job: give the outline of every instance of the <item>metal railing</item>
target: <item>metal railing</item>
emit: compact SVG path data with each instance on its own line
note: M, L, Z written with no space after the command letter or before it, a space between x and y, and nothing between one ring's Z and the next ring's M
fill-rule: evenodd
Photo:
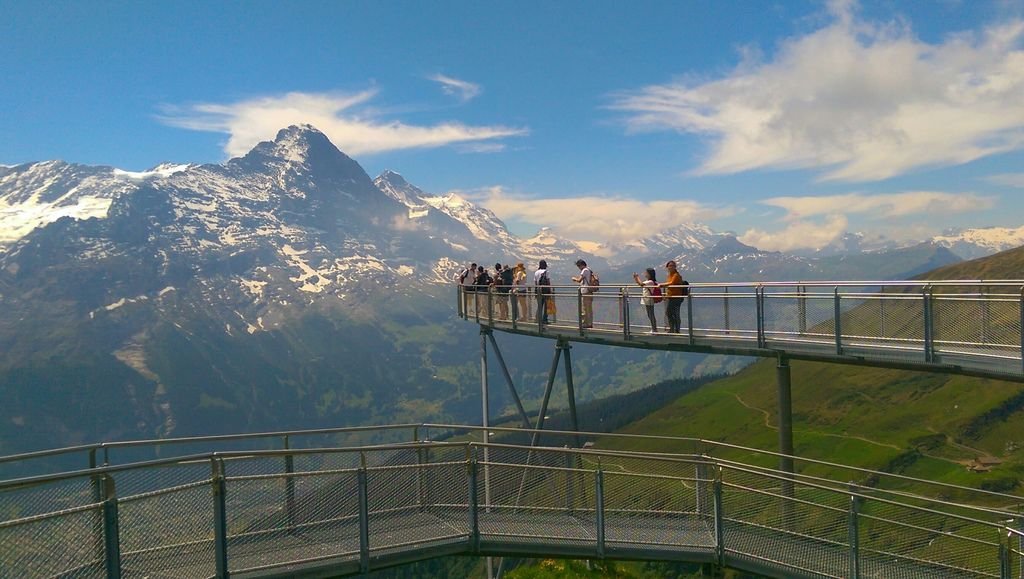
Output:
M605 446L675 440L682 452L658 453L606 448L576 448L451 440L328 448L214 452L0 481L0 577L72 576L79 577L161 576L168 577L285 576L301 572L360 573L387 566L445 555L529 555L709 562L781 577L892 577L897 576L1020 577L1024 518L1004 508L949 501L950 484L936 497L780 471L713 456L734 447L699 440L600 434L544 432L550 438L580 435ZM418 425L418 434L484 435L478 426ZM1020 498L978 491L978 498ZM499 436L517 429L494 429Z
M602 285L597 293L581 296L578 286L550 286L553 293L541 295L528 286L523 293L504 293L492 287L480 292L458 285L458 314L463 318L501 330L637 347L674 349L759 356L785 355L792 358L935 370L1023 381L1024 281L961 280L957 281L874 281L778 282L717 284L697 283L686 286L689 295L680 301L681 331L667 333L666 296L657 304L647 304L640 287L634 285ZM646 305L655 307L655 328L651 328Z

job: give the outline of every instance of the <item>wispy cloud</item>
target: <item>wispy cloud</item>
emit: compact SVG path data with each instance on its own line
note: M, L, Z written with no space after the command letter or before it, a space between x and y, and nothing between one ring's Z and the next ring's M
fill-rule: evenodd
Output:
M586 196L559 198L541 198L511 193L499 186L468 194L505 220L518 220L537 225L550 227L559 233L573 239L606 242L624 242L648 237L662 230L685 223L707 221L735 214L737 210L732 207L715 207L688 200L672 201L643 201L621 197Z
M973 193L956 193L925 191L915 191L889 194L873 194L853 193L825 196L786 196L764 199L759 203L784 210L779 229L774 231L752 228L738 238L745 243L767 250L788 251L805 248L817 249L826 246L847 231L850 217L856 215L872 220L892 220L918 216L952 215L989 209L995 206L997 198ZM899 238L903 237L896 231L891 237Z
M919 41L905 23L866 22L855 17L853 1L831 3L832 22L819 30L783 42L772 58L764 62L746 52L744 62L725 77L702 82L688 79L648 87L618 95L612 108L627 112L626 124L630 131L674 131L705 136L710 140L710 152L695 172L699 174L725 174L761 168L823 168L823 180L865 181L885 179L921 167L955 165L1024 146L1024 21L1011 20L978 32L954 34L935 44Z
M1024 188L1024 173L1006 173L1002 174L997 174L986 177L985 180L993 184L1017 188Z
M194 130L229 134L224 150L230 156L242 155L259 142L273 137L280 128L295 124L309 123L323 132L340 148L350 154L369 154L402 149L432 148L455 144L491 142L504 138L528 135L528 129L498 125L472 126L456 122L446 122L429 126L409 125L397 120L383 119L364 106L377 95L376 89L354 93L288 93L282 96L266 96L225 104L208 103L164 107L160 120L169 125Z
M464 103L471 100L482 93L482 87L478 84L441 74L436 74L426 77L430 80L439 83L444 93L456 97L460 102Z
M915 214L952 214L989 209L995 206L996 198L972 193L957 193L922 191L888 194L876 194L872 195L857 193L826 196L776 197L760 200L762 204L780 208L787 212L785 219L793 221L816 216L840 214L869 214L874 217L900 217Z

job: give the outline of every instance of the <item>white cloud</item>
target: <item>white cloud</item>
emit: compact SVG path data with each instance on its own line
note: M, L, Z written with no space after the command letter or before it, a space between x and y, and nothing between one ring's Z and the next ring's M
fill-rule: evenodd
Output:
M1016 188L1024 188L1024 173L1006 173L1002 174L997 174L986 177L985 180L994 184Z
M504 220L518 220L537 225L550 227L561 234L575 240L595 240L603 242L624 242L644 238L671 227L690 222L701 222L735 214L737 209L729 207L712 207L693 201L642 201L620 197L585 196L566 198L539 198L510 194L500 187L494 187L471 195Z
M480 85L470 82L441 74L435 74L427 77L430 80L440 84L443 92L448 95L455 96L462 103L468 102L483 92Z
M833 21L822 29L784 41L770 60L750 62L748 49L744 62L723 78L701 82L685 79L618 95L613 108L628 112L627 127L632 131L670 130L707 136L712 145L697 174L724 174L760 168L821 168L825 180L865 181L883 179L921 167L955 165L1024 146L1024 22L1015 19L976 33L954 34L935 44L920 41L905 24L863 22L854 17L852 2L832 2Z
M905 218L917 215L927 216L952 215L989 209L995 206L996 198L972 193L956 193L925 191L912 191L899 193L870 195L857 193L823 196L785 196L763 199L759 203L784 210L781 229L773 231L751 228L738 238L743 242L765 250L788 251L807 248L816 249L822 248L838 238L847 230L850 216L855 215L874 221L888 222L889 237L908 238L921 233L920 226L911 232ZM899 225L893 225L894 220L899 220Z
M900 217L915 214L952 214L989 209L994 207L996 198L988 196L983 196L973 193L957 193L919 191L890 194L879 194L871 195L856 193L826 196L777 197L760 200L762 204L780 208L787 212L785 219L795 221L815 216L842 214L870 214L876 217Z
M334 93L288 93L282 96L260 97L227 104L202 103L183 107L166 107L161 120L169 125L194 130L225 133L229 135L224 151L231 156L243 155L260 141L272 139L279 129L295 124L311 124L323 132L343 151L352 155L377 153L403 149L440 147L452 144L482 142L529 134L527 129L497 125L485 126L469 126L453 121L430 126L409 125L395 120L382 120L360 108L376 96L376 89L352 94Z
M788 223L785 228L774 232L768 232L756 229L750 229L738 238L741 242L762 249L770 251L789 251L805 248L822 248L838 238L846 231L848 224L847 217L840 215L831 215L822 223L803 221L793 221Z

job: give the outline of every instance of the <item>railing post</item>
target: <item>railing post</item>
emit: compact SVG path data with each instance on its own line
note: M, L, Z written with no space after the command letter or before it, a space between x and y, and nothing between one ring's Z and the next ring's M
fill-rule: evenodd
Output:
M464 302L462 289L462 285L461 283L455 287L457 287L457 313L460 318L464 318Z
M693 310L693 305L694 293L691 288L689 295L684 298L687 305L687 317L688 339L690 345L694 345Z
M798 302L799 326L799 334L805 334L807 329L807 309L806 286L797 286Z
M572 453L566 452L565 455L565 491L566 495L565 500L565 509L567 513L571 514L574 509L573 476L574 474L574 462ZM568 448L567 446L562 448Z
M596 526L597 548L597 554L600 559L604 559L605 553L605 517L604 494L603 471L600 467L595 471L595 510Z
M1019 294L1021 295L1019 303L1020 331L1019 340L1022 368L1022 374L1024 374L1024 287L1022 287Z
M584 322L583 299L583 295L579 289L576 290L577 298L578 329L580 336L582 336L585 334L584 329Z
M294 472L294 457L290 454L286 454L284 458L285 480L285 502L287 525L290 530L294 529L296 522L296 507L295 480L293 476ZM283 441L284 450L290 450L290 437L284 434Z
M1000 579L1010 579L1013 577L1009 543L1010 543L1010 534L1007 529L997 529L999 568L999 575Z
M103 538L105 569L108 579L119 579L121 575L121 564L119 542L119 523L118 506L114 479L108 475L102 475L102 496Z
M486 291L487 291L487 310L488 324L493 327L494 323L494 292L492 288L488 287Z
M925 362L932 362L934 357L933 335L934 331L932 292L931 286L925 286L922 290L924 325L923 334L924 340L924 356Z
M518 325L519 311L518 296L522 286L514 286L507 295L510 302L510 306L509 310L511 319L512 328L517 329Z
M859 579L860 575L859 566L859 507L857 495L851 494L850 497L848 521L848 541L850 550L849 555L849 573L848 577L851 579ZM849 489L854 492L858 489L852 482Z
M623 338L629 341L631 329L629 296L629 292L628 288L624 287L620 289L621 308L622 312L621 314L623 329Z
M727 285L724 289L723 303L724 323L724 328L727 334L731 331L730 325L730 307L729 288Z
M764 303L765 295L763 286L759 286L755 288L756 316L756 321L757 343L759 348L765 348L766 344Z
M479 522L478 487L477 476L478 468L476 460L474 456L468 456L467 474L468 478L468 492L470 527L471 530L470 543L471 550L474 554L479 552L480 539ZM467 455L471 452L467 447Z
M93 504L99 504L104 502L103 479L103 475L92 475L90 480L92 499ZM99 558L104 558L106 549L103 535L96 535L94 548ZM97 467L96 456L96 449L94 448L89 450L88 457L89 469L93 469ZM104 513L102 510L98 515L98 525L101 529L104 522Z
M224 466L223 460L217 457L212 457L211 462L213 495L214 499L214 538L216 573L216 577L223 579L229 577L227 524L226 501L226 488Z
M426 488L423 482L424 471L426 462L425 457L425 453L430 451L422 447L417 447L417 471L416 484L419 509L422 512L425 508L427 503L426 498Z
M714 505L714 517L715 543L717 559L719 567L724 566L724 557L725 553L724 544L724 530L723 526L724 522L723 504L722 489L722 468L719 466L716 471L715 479L713 483Z
M841 308L839 288L837 285L834 289L834 329L836 354L840 356L843 354L842 339Z
M361 573L365 574L369 572L369 553L370 549L369 536L369 512L368 489L368 479L365 461L365 455L360 453L361 465L357 472L357 476L359 539L360 551L360 567Z

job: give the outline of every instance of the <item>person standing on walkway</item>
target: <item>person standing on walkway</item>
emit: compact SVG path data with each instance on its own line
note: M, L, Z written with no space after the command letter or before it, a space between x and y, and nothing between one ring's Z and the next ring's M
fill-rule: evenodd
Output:
M528 301L526 296L527 288L527 277L525 265L519 261L515 266L513 272L513 291L515 300L514 305L517 306L517 321L527 321L529 317Z
M658 285L665 289L666 317L670 333L681 333L681 324L680 309L687 292L684 286L684 282L677 270L676 262L673 259L664 264L668 272L668 276L667 281Z
M634 281L643 288L640 301L646 311L651 327L652 334L657 332L657 325L655 311L655 305L656 301L661 301L661 293L656 278L656 270L653 268L646 268L645 273L645 279L641 280L638 274L634 272L633 275Z
M548 324L547 303L550 298L551 291L552 291L550 279L548 273L546 260L540 260L537 269L534 274L534 284L538 302L538 315L541 324Z
M580 271L580 275L572 277L572 281L579 284L582 304L581 310L582 328L593 328L593 293L591 287L593 285L592 272L583 259L578 259L575 263Z

